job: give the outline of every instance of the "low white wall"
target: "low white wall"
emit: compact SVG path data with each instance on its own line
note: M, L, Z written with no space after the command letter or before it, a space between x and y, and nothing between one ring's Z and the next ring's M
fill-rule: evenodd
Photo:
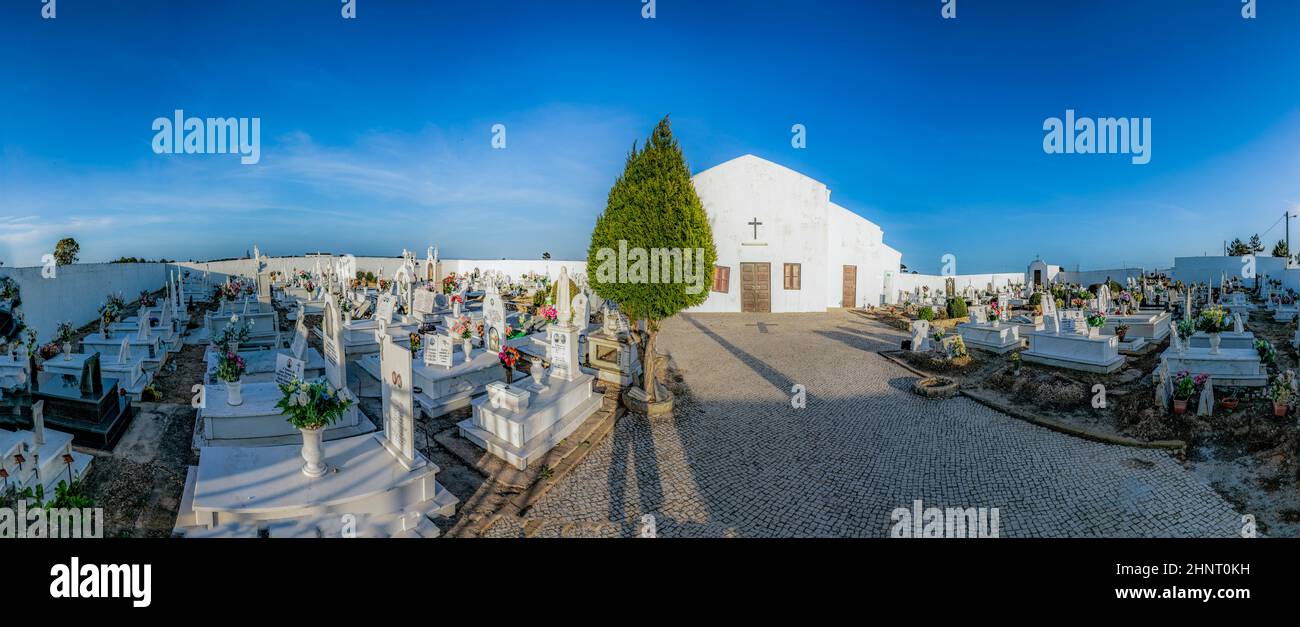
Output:
M900 273L894 281L895 294L891 295L895 299L889 302L898 302L898 291L911 292L917 287L930 287L929 294L945 294L945 285L948 278L953 279L955 292L959 294L965 287L970 286L977 290L986 290L991 282L994 289L1024 282L1025 278L1023 273L1003 273L956 275L952 276Z
M120 293L129 304L137 299L142 290L156 291L165 288L169 264L153 263L99 264L78 264L57 267L54 278L43 278L42 267L0 268L0 276L9 276L15 280L20 289L21 309L28 326L35 329L42 344L51 341L59 322L69 319L78 327L98 319L98 309L109 294Z
M1175 264L1170 276L1174 279L1186 283L1202 283L1211 282L1216 288L1224 274L1229 278L1242 276L1243 266L1243 257L1233 256L1201 256L1199 257L1175 257ZM1258 255L1254 257L1255 271L1262 281L1270 278L1283 280L1287 287L1297 288L1296 281L1300 281L1300 274L1286 270L1287 262L1285 258ZM1253 286L1253 282L1247 282Z
M567 268L570 275L585 273L586 261L554 260L466 260L444 259L440 261L441 274L436 280L453 273L462 274L478 269L482 272L493 270L502 272L516 280L526 273L544 274L554 279L558 278L561 268ZM209 272L209 279L213 284L223 282L227 276L254 278L256 274L255 261L251 259L239 259L213 262L180 262L176 265L190 268L192 277L195 273ZM377 277L391 279L402 261L400 257L355 257L357 271L374 272ZM276 271L288 274L296 270L314 272L318 257L272 257L265 260L264 272ZM322 270L332 265L337 257L322 256L318 259ZM418 273L423 280L425 259L417 258Z
M1121 285L1125 284L1127 278L1131 277L1136 280L1140 280L1143 275L1143 268L1120 268L1114 269L1079 271L1071 271L1062 269L1053 279L1053 283L1071 283L1086 286L1104 283L1107 279L1120 283Z

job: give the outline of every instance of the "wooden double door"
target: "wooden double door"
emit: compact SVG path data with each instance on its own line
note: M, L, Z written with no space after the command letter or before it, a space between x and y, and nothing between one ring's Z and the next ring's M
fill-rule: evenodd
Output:
M741 275L741 288L742 312L771 313L771 268L770 263L762 262L740 263Z

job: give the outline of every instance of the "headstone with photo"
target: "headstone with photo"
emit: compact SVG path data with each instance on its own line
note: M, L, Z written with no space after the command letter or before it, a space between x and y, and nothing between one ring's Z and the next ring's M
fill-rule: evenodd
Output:
M445 334L424 334L424 363L428 366L442 366L449 370L452 366L454 361L454 347L453 338Z
M276 381L277 385L287 385L295 381L301 381L304 377L305 362L300 359L299 360L282 353L277 355L276 360Z

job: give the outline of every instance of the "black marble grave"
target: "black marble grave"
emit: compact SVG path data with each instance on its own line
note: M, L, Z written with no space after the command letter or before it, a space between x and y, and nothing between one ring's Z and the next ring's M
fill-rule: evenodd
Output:
M120 393L117 378L103 378L100 371L99 353L85 360L81 377L50 373L41 373L34 378L31 393L31 402L45 401L44 417L46 425L54 429L70 433L74 436L74 443L95 448L112 449L129 424L132 414L132 408L129 397ZM30 421L30 407L24 410L24 418Z

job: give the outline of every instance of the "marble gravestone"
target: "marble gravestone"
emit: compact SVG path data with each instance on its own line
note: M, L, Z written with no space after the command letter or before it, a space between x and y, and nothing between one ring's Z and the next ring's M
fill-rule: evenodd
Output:
M929 344L930 322L926 320L914 320L911 324L911 336L910 350L914 352L921 352L929 350Z
M424 339L424 363L428 366L442 366L448 370L452 367L454 359L454 348L453 339L447 334L425 334Z
M294 358L282 353L276 356L276 375L275 380L277 385L284 386L288 385L296 381L302 381L304 376L305 363L303 360Z
M375 436L404 468L410 470L424 465L424 458L416 453L414 445L414 412L412 358L408 349L392 341L391 337L385 336L381 347L380 364L383 375L382 388L383 433Z
M487 293L484 298L483 308L485 325L485 345L488 351L495 353L500 351L506 337L506 331L505 312L503 302L494 285L490 284Z

